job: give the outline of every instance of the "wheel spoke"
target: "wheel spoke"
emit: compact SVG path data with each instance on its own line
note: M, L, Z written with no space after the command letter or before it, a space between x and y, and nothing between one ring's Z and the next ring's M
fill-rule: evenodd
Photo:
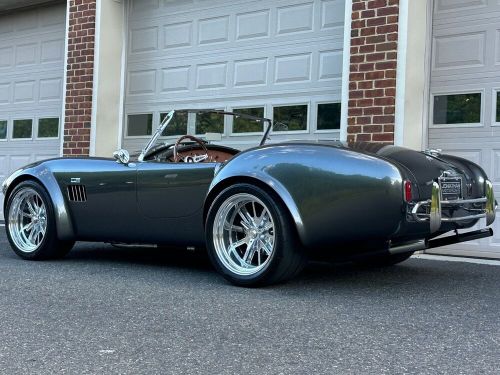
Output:
M228 231L232 231L240 233L244 233L245 231L243 227L235 225L233 225L228 222L226 222L224 226L224 229Z
M252 225L254 224L254 219L250 214L247 209L244 205L242 205L239 210L239 212L238 212L241 217L247 224Z
M29 231L31 230L33 226L33 222L31 222L21 228L22 231Z
M268 256L270 256L272 252L272 246L266 241L262 241L262 248L267 255Z
M31 200L31 198L28 198L26 201L27 205L29 210L32 215L36 215L36 213L35 209Z
M247 248L243 257L243 261L248 264L251 265L251 262L254 256L256 250L256 246L257 240L250 240L249 244L248 244Z

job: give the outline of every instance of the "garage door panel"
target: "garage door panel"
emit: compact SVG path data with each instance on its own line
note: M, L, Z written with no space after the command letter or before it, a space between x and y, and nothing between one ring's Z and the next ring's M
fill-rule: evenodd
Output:
M59 126L61 122L64 63L64 42L66 7L62 4L11 13L0 17L0 121L7 121L7 139L0 142L0 178L5 178L14 170L35 161L57 156L59 156L61 130L59 129L57 137L47 138L38 138L38 120L58 118ZM26 139L14 139L14 120L31 120L31 137ZM0 194L0 217L3 204L3 195ZM39 135L52 136L51 132L43 133Z
M441 148L443 152L459 156L475 162L482 166L493 183L495 195L500 198L500 128L494 125L494 116L496 108L495 89L500 88L500 64L498 64L498 33L500 29L500 7L497 1L475 0L435 0L433 26L433 41L431 81L431 109L429 119L429 146L433 148ZM500 219L493 224L494 237L436 249L431 252L437 253L500 258ZM445 103L446 120L447 124L433 125L433 103L435 95L443 96L450 95ZM451 97L457 94L474 94L481 93L481 105L468 107L466 102L461 108L456 108ZM455 123L456 111L464 111L464 107L468 111L474 111L472 118L477 119L479 114L480 121L473 127ZM481 225L486 225L482 220Z

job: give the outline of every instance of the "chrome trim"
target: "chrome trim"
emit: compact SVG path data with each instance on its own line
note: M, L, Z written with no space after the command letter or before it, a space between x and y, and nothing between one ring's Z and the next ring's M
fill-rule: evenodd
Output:
M485 181L486 203L485 211L486 213L486 225L490 225L494 222L496 214L496 205L494 195L493 187L492 183L488 180Z
M442 151L441 149L427 149L423 151L423 153L430 156L436 157L440 155L441 155Z
M419 240L419 241L397 246L391 247L388 248L390 254L395 254L412 252L425 250L428 246L427 241L423 240Z
M431 234L435 232L440 228L442 222L456 222L486 218L487 225L491 225L495 219L496 212L496 204L494 196L493 187L490 181L486 179L485 184L485 197L470 199L442 200L440 186L437 182L433 182L432 191L430 200L416 202L411 209L411 215L414 220L418 222L429 222ZM477 211L482 213L477 214L462 216L447 218L449 217L442 217L442 207L470 204L477 204L480 203L485 204L484 208L471 209L470 211ZM429 207L431 213L418 213L419 209L423 207Z

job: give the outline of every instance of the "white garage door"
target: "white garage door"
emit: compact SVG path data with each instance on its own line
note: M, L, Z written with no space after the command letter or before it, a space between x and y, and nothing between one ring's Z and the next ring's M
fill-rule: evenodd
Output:
M429 139L429 147L440 148L446 152L467 158L480 164L488 174L495 187L496 198L500 201L500 2L496 0L435 0L433 27L433 42ZM446 253L500 258L500 217L494 224L495 237L445 248L437 251Z
M339 138L344 11L345 0L298 0L264 1L184 0L148 1L130 0L129 5L127 80L124 129L124 147L134 150L141 149L145 138L159 122L161 115L171 109L196 108L231 110L278 119L289 125L288 129L276 131L273 139ZM223 142L242 148L255 145L262 131L261 125L212 115L178 117L170 132L171 136L188 133L201 135L207 132L223 133Z
M10 172L30 162L60 155L60 129L62 105L63 71L64 66L65 4L14 13L0 15L0 181L4 179ZM3 197L0 193L0 218L3 204Z

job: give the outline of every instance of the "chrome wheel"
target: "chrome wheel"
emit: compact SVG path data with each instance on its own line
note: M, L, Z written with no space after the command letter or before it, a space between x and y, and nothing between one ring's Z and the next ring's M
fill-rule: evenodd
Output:
M8 214L8 227L11 238L16 247L21 251L25 253L31 253L37 250L45 237L47 229L47 211L46 206L40 195L33 189L29 187L23 187L16 192L9 207Z
M275 226L269 210L263 202L252 194L240 193L231 196L224 201L216 213L213 228L213 241L216 255L225 267L235 274L243 276L253 275L262 270L268 264L275 249Z

